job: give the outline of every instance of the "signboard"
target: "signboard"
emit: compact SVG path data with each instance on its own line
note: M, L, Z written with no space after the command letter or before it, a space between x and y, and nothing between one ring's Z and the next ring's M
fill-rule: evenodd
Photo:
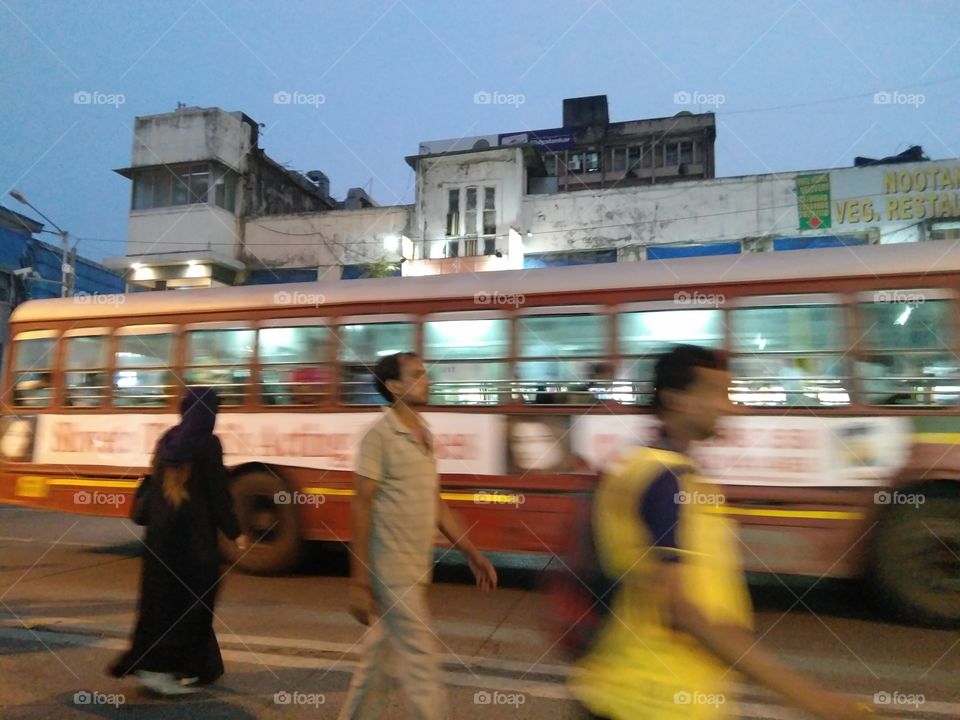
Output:
M796 187L799 215L799 226L801 230L817 230L831 227L830 200L830 176L827 172L813 175L799 175L796 179Z
M572 129L557 128L504 134L499 135L499 142L500 146L531 144L539 145L542 150L556 151L571 148L574 144L574 133Z

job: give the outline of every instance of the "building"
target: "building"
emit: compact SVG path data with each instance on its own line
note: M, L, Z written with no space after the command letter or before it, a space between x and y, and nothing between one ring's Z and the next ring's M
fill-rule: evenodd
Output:
M351 189L343 203L330 199L326 177L316 171L302 175L280 168L256 147L256 124L243 114L188 107L171 114L138 119L133 166L120 171L134 180L127 256L107 263L127 270L128 284L153 288L337 279L398 274L406 276L604 262L642 261L690 255L773 251L839 244L914 242L955 236L960 227L960 159L928 161L918 148L880 161L859 158L854 167L714 178L714 114L679 113L676 117L609 123L606 96L564 100L562 128L423 142L407 162L416 174L416 193L413 205L380 206L359 188ZM180 204L143 208L146 189L166 175L172 185L198 189L186 195L163 190Z
M62 295L63 271L63 249L33 237L44 231L44 224L0 205L0 352L7 347L9 339L7 335L10 314L15 306L26 300L58 297ZM67 278L77 302L89 302L96 296L124 291L123 282L120 276L101 265L74 253L68 260L73 270L73 278Z

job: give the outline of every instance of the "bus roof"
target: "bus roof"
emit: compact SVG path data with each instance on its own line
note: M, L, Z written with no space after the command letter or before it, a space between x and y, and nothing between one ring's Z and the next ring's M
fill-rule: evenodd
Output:
M468 297L480 293L515 293L529 295L638 287L690 287L772 280L848 278L861 276L876 278L917 272L931 274L960 271L960 240L790 251L540 269L530 269L378 279L262 285L196 290L129 293L123 296L123 302L78 302L78 298L34 300L20 304L13 312L10 322L17 322L156 315L174 315L221 311L257 310L276 305L278 293L286 293L291 301L302 293L304 306L316 304L316 296L322 293L324 306L352 303L379 303L412 300L436 300ZM297 306L285 301L287 308Z

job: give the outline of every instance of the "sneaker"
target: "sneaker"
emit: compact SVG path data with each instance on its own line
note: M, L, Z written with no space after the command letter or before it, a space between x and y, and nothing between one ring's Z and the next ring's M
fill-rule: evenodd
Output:
M149 690L161 695L168 696L191 694L197 692L196 688L181 685L179 681L171 674L167 673L162 673L140 670L142 671L136 671L135 675L142 685Z
M179 681L181 685L186 686L190 686L195 685L199 683L199 677L193 676L195 677L181 677Z

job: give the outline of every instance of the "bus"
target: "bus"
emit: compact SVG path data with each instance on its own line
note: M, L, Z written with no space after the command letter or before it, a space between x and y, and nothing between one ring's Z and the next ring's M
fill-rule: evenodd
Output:
M717 488L712 509L736 520L746 570L781 575L870 579L891 610L924 623L955 624L960 616L960 250L955 242L935 241L544 269L79 297L24 302L12 314L3 385L4 418L0 431L0 502L72 513L126 516L139 477L148 470L158 435L177 421L178 399L186 386L214 386L223 400L216 430L223 442L238 514L257 546L239 562L242 570L267 574L290 570L307 540L348 542L353 457L361 435L382 410L369 370L382 355L413 349L429 368L432 396L424 417L434 431L442 495L464 517L477 546L490 552L553 553L563 546L571 511L615 454L655 436L658 427L650 411L652 365L665 348L682 341L724 350L730 363L732 415L695 453Z

